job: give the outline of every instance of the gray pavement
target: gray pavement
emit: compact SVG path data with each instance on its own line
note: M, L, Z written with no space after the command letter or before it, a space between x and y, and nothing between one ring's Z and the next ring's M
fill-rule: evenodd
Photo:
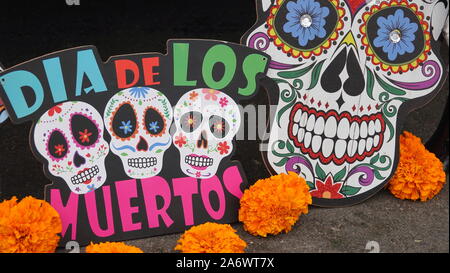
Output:
M378 243L380 252L385 253L449 252L449 199L448 182L443 189L434 199L427 202L417 202L398 199L391 195L389 191L383 190L362 204L343 208L326 208L310 207L309 213L301 216L291 232L265 238L252 236L243 229L242 224L233 224L239 235L248 245L246 251L252 253L283 252L302 253L369 252L368 242L373 241ZM128 241L127 244L139 247L145 252L160 253L172 252L181 233L144 239Z

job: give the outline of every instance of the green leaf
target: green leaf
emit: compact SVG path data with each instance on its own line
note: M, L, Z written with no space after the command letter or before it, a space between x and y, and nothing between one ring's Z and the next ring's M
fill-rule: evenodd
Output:
M316 189L315 188L314 182L313 184L311 181L310 181L306 181L307 184L310 190Z
M128 156L128 154L124 152L125 153L121 153L121 156Z
M346 167L344 167L344 168L333 176L333 178L334 182L338 182L342 180L345 177L346 173Z
M340 192L345 195L347 196L351 196L357 194L360 190L362 188L358 187L354 187L346 185L346 186L343 187Z
M290 153L294 153L295 149L294 151L294 146L291 144L289 140L287 140L286 143L286 147Z
M318 66L315 66L312 72L311 79L311 83L308 89L306 90L310 90L312 89L317 85L319 78L322 67L325 60L323 60L316 65Z
M320 180L325 181L326 178L326 174L325 173L318 163L317 162L315 169L316 176L320 179Z
M289 158L288 159L287 157L282 159L278 162L273 164L276 165L274 166L280 167L284 166L289 159Z
M59 116L58 120L60 121L58 122L63 122L63 120L61 116Z
M378 170L375 170L374 173L375 177L380 180L384 179L386 177L384 177L380 174Z
M164 151L162 149L158 149L155 153L160 153Z
M373 99L373 95L374 81L374 77L372 71L367 67L366 66L367 70L367 93L370 98Z
M281 141L279 141L278 143L278 147L281 151L282 150L285 148L285 142Z
M402 90L390 85L384 81L375 73L375 76L378 83L383 89L389 93L396 95L397 95L401 96L406 94L406 92Z
M306 74L307 73L314 67L315 63L314 63L309 66L298 70L292 71L286 71L280 72L279 71L278 76L286 79L293 79L298 78Z
M142 100L139 100L138 104L139 102L139 105L142 105Z
M370 164L371 165L373 165L378 161L380 154L377 154L377 155L372 158L371 157Z

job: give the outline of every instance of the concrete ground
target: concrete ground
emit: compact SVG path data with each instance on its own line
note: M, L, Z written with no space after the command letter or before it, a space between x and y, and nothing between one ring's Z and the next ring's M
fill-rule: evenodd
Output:
M301 217L290 233L264 238L252 236L244 230L242 224L232 224L239 236L249 244L245 251L252 253L282 252L301 253L322 253L345 252L355 253L368 252L372 249L372 244L366 245L371 241L377 242L381 253L398 253L449 252L449 189L448 182L442 191L435 198L428 202L416 202L397 199L386 190L382 191L363 203L352 207L330 209L326 208L311 207L309 213ZM172 252L181 234L175 234L130 241L126 243L140 248L145 252Z

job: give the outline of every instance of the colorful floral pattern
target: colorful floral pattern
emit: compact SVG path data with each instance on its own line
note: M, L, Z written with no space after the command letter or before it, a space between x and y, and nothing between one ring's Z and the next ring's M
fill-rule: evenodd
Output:
M155 122L151 122L149 125L149 130L155 132L153 133L157 133L160 128L160 126L159 126L157 121L153 121Z
M179 136L175 137L175 142L174 142L177 146L181 148L182 147L187 143L187 137L185 136L181 133L180 132Z
M61 144L57 145L54 146L55 150L55 154L58 154L58 156L61 156L62 154L65 150L64 146Z
M51 118L55 113L57 114L61 113L62 109L60 108L60 104L57 105L53 107L48 110L48 114Z
M333 177L330 173L323 182L320 178L315 178L315 185L316 189L311 191L310 192L310 193L313 197L329 199L337 199L344 198L344 194L343 196L340 192L343 183L333 181Z
M218 97L217 96L220 92L216 90L212 89L204 89L203 88L202 93L206 95L203 97L207 100L211 100L216 101Z
M221 155L226 154L228 154L230 147L229 145L228 147L227 141L223 141L225 142L220 142L218 145L217 149L220 153Z
M199 94L196 92L194 91L189 94L189 99L193 101L195 101L198 97Z
M85 131L80 131L79 134L80 135L79 138L80 139L82 143L88 142L90 141L90 137L92 134L90 131L89 133L87 129L83 130Z
M147 88L141 87L133 87L135 88L130 88L130 90L129 91L132 96L136 98L145 98L147 96L148 92Z
M222 108L227 106L229 102L227 98L223 97L221 99L220 97L219 104L220 104Z
M124 134L127 134L132 132L132 127L131 122L130 120L126 122L124 121L121 122L122 124L123 125L118 128L122 130L123 130Z
M327 35L324 27L326 23L325 19L329 14L329 9L326 7L321 7L319 3L313 0L297 0L297 2L289 2L287 5L288 12L286 16L287 22L283 27L284 32L289 33L295 38L298 38L298 42L300 46L306 46L309 41L314 40L316 37L323 38Z
M409 4L406 0L399 1L383 2L379 5L372 5L369 11L363 13L362 17L363 23L360 28L362 35L362 44L366 47L365 51L367 55L371 60L372 64L377 65L384 71L390 71L393 73L398 73L407 72L414 69L427 60L431 47L430 43L431 37L429 30L429 24L425 21L425 17L417 5L413 3ZM383 19L377 20L377 25L382 26L377 32L377 37L373 40L373 45L369 42L368 31L368 24L372 17L379 12L388 8L398 8L400 7L410 9L417 17L421 27L417 26L418 30L415 30L414 24L405 18L402 22L395 22L394 18L404 18L404 12L397 13L400 9L397 10L390 20L388 16ZM418 38L419 33L422 35L425 43L423 48L418 56L406 62L397 64L395 63L389 63L386 61L393 61L392 58L396 59L400 55L405 54L411 50L411 45L407 44ZM386 31L396 26L401 28L395 29L400 32L402 41L395 47L382 39L386 37ZM374 48L379 48L382 47L383 52L388 54L387 60L383 61L376 53ZM413 40L410 39L414 36Z
M330 48L333 42L337 40L344 25L345 9L340 6L341 0L330 0L330 2L336 11L338 18L335 27L328 35L320 45L308 50L296 48L296 47L285 42L280 36L278 32L281 31L292 33L291 35L298 35L300 45L323 34L322 29L314 30L310 26L309 31L304 31L297 25L297 30L295 27L294 22L299 21L298 15L295 15L296 11L295 6L299 5L302 2L316 2L313 0L308 0L304 1L300 0L296 2L292 1L286 5L291 5L291 9L286 17L288 21L284 26L282 31L275 28L275 19L282 6L286 0L275 0L276 4L270 9L270 14L266 21L268 27L267 30L267 34L272 40L274 45L293 58L310 58L313 56L318 56L322 54L324 50ZM320 26L323 28L326 24L321 20L326 18L324 10L324 13L320 16L315 13L312 14L311 19L314 17L314 26ZM312 7L308 7L308 10L313 10ZM310 35L308 36L303 36L302 34Z
M377 24L379 27L377 34L379 35L373 41L375 47L382 47L383 51L388 54L388 59L392 61L396 60L398 55L403 55L406 53L412 53L415 48L413 42L415 38L415 34L418 29L418 25L414 22L410 22L410 19L404 16L403 10L397 10L394 15L390 15L386 18L381 16L377 20Z

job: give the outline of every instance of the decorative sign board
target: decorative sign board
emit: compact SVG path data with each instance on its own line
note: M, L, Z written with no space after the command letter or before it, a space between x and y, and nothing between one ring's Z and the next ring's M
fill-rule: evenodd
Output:
M200 40L169 40L167 55L149 53L114 56L103 64L95 47L87 46L65 50L40 57L0 72L0 93L13 123L34 122L30 135L31 148L36 157L44 164L44 172L53 183L45 187L45 198L61 215L63 226L61 245L72 239L84 244L94 241L113 241L152 236L182 231L190 226L209 221L227 223L236 221L241 194L248 184L240 163L230 160L234 147L234 137L240 126L241 119L237 101L251 97L259 88L259 80L265 75L270 58L265 53L239 45L220 41Z
M262 153L267 167L272 174L294 171L305 177L310 187L314 205L325 206L344 206L359 203L373 195L386 184L396 169L398 158L398 140L405 117L413 109L423 106L440 90L446 75L439 53L438 39L448 13L448 0L402 0L380 1L350 0L257 0L258 21L243 37L242 43L271 55L268 74L276 83L280 92L275 120L270 131L268 152Z

